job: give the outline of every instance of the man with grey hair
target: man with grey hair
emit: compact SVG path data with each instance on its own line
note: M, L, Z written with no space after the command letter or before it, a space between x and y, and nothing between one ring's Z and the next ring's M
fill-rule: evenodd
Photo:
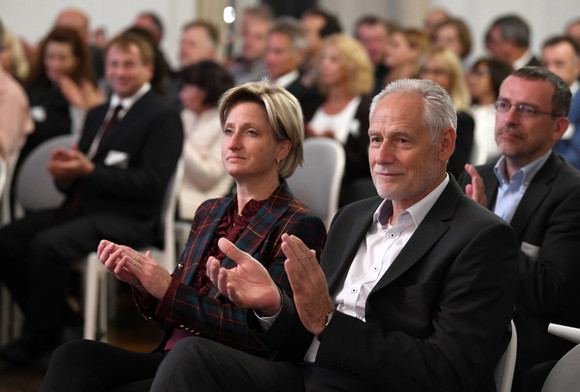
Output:
M511 64L514 69L518 69L524 66L535 66L540 65L540 61L529 51L530 33L530 29L527 23L520 17L516 15L506 15L497 19L492 23L485 36L485 44L487 49L493 56L503 60Z
M307 47L307 43L304 31L299 21L291 17L283 17L276 20L270 31L265 59L269 77L272 84L278 86L283 87L295 96L298 100L303 108L305 104L321 96L316 86L307 87L302 82L299 68L305 57Z
M247 308L253 331L271 351L274 361L267 361L201 338L185 338L175 346L158 371L151 391L179 391L194 387L206 391L256 390L265 391L483 391L494 390L492 372L505 345L516 292L517 248L513 231L508 224L467 197L445 167L455 147L456 113L450 97L438 84L427 80L401 80L392 83L374 99L370 115L369 140L369 160L372 176L379 196L353 203L340 210L334 218L319 266L313 253L295 236L282 235L282 249L286 255L285 270L294 293L293 299L286 296L253 258L222 238L218 244L221 250L239 264L229 270L212 261L208 263L208 276L234 304Z
M534 367L541 363L557 360L574 347L573 343L547 333L549 322L580 328L580 291L578 285L580 266L577 259L580 248L580 173L553 150L555 143L562 137L568 126L567 114L570 107L571 95L568 85L559 77L543 67L525 67L516 71L502 82L496 106L495 137L501 156L497 163L475 167L468 165L459 180L469 195L507 221L516 232L520 257L519 270L519 286L514 319L518 335L516 372L513 391L540 391L543 381L533 381L541 378Z

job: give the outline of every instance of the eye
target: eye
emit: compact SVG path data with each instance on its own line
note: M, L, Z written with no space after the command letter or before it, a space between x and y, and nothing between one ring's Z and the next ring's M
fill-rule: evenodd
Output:
M233 133L233 131L231 129L227 128L223 130L224 135L229 135Z
M251 135L256 136L258 135L257 131L256 131L253 129L248 129L247 132L247 134Z
M520 110L526 115L532 116L533 115L536 113L536 109L528 105L524 104L520 105Z

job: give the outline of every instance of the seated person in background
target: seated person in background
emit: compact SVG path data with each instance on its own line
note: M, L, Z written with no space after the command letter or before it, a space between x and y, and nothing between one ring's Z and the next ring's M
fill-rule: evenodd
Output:
M152 50L145 40L133 34L122 34L109 43L106 53L106 77L114 93L109 102L88 112L80 141L69 149L60 148L53 151L48 171L68 196L60 208L27 214L24 218L0 229L0 278L24 313L25 319L22 337L0 351L0 357L10 365L30 366L47 357L61 341L66 312L65 297L69 283L69 266L94 251L103 237L137 246L148 244L154 239L166 189L182 150L183 131L178 112L151 91L149 81L152 74Z
M63 27L57 27L50 32L38 46L35 62L32 66L30 74L24 84L29 98L32 116L35 122L35 131L28 139L20 154L20 162L24 159L30 151L46 140L56 136L72 133L79 134L82 128L87 107L80 107L75 99L65 94L70 84L87 85L96 90L89 52L87 44L75 30Z
M108 391L124 385L123 390L148 390L158 366L176 343L187 337L215 340L238 349L264 357L271 356L260 341L250 333L245 310L232 303L210 280L206 273L208 260L217 260L225 267L232 267L236 263L218 248L218 240L227 239L262 263L271 279L279 284L285 295L292 296L290 284L284 270L285 256L281 249L281 235L288 234L301 238L319 257L326 238L326 232L323 223L294 198L284 179L290 176L303 160L303 120L297 100L283 89L260 83L250 83L228 91L220 101L219 110L224 136L222 143L222 161L228 173L236 180L236 196L205 201L199 209L193 221L189 240L176 269L172 275L147 255L142 255L127 247L102 240L97 253L107 268L120 279L131 284L139 309L143 315L165 329L165 337L154 352L145 354L128 351L93 341L76 341L65 344L55 352L40 391L102 391L101 385L106 385Z
M302 81L301 74L299 69L300 65L303 61L307 48L307 44L304 31L298 20L290 17L283 17L274 21L274 24L270 31L266 55L266 62L269 78L272 84L284 88L296 97L303 108L311 101L320 98L320 94L316 86L306 86Z
M285 268L294 294L293 299L280 290L261 265L248 254L237 249L224 239L218 245L238 266L222 268L214 259L210 262L208 272L212 281L238 305L247 308L253 332L276 354L279 361L270 362L209 340L190 338L178 342L159 368L151 391L268 391L277 392L322 391L463 391L495 391L492 372L507 343L506 338L517 287L517 246L513 230L501 219L469 199L444 168L454 149L456 117L454 106L446 92L434 82L421 80L401 80L392 83L373 100L369 131L369 159L378 196L351 204L341 209L334 218L319 266L309 246L290 234L282 236L282 249L286 256Z
M184 145L182 154L184 165L184 172L178 196L178 215L180 219L191 222L199 205L207 199L222 197L228 194L233 184L232 177L228 175L222 163L220 150L223 134L217 105L221 95L228 90L233 87L233 79L226 69L212 61L201 61L195 64L185 67L180 73L183 85L179 95L184 108L181 113L184 130Z
M0 156L9 167L12 164L15 157L23 146L28 135L34 131L34 123L30 115L28 99L24 90L20 84L4 69L0 61ZM4 50L3 25L0 20L0 56ZM0 194L4 191L0 187Z
M514 319L518 336L516 371L513 391L540 391L547 372L540 378L533 375L535 365L559 359L575 345L546 331L550 322L580 328L580 288L578 284L580 265L577 260L580 248L580 172L553 151L554 145L566 130L568 123L566 116L570 106L570 90L564 81L549 71L539 67L525 67L516 71L502 83L496 105L497 109L495 135L502 157L495 163L475 168L469 164L460 180L469 195L507 221L514 228L520 245L519 286Z
M318 86L324 97L305 107L304 117L307 124L306 131L308 137L323 137L334 138L344 146L346 160L339 204L344 205L352 201L375 194L370 179L367 150L368 140L365 130L368 129L368 115L371 100L369 96L374 85L372 64L364 47L355 39L345 34L339 33L324 38L318 72ZM367 184L360 184L357 180L364 180Z
M504 79L511 74L513 70L511 65L502 60L494 58L480 58L473 65L466 75L466 83L472 99L471 111L475 122L474 135L474 142L471 155L469 162L474 165L478 165L497 161L500 155L495 138L495 121L496 113L495 102L498 96L500 86Z
M457 111L457 138L455 150L448 163L447 170L457 178L463 172L465 164L469 162L473 145L474 125L475 127L473 118L470 114L470 103L471 101L459 59L457 56L450 48L441 46L436 46L430 48L425 54L420 63L419 76L422 79L429 79L434 81L441 85L451 97Z
M13 76L18 82L22 83L27 78L30 71L30 65L22 44L19 38L5 25L3 27L3 49L0 53L0 62L5 70Z
M467 58L471 51L472 44L471 35L469 29L463 20L459 18L451 18L437 25L432 36L432 40L435 45L450 47L463 62Z

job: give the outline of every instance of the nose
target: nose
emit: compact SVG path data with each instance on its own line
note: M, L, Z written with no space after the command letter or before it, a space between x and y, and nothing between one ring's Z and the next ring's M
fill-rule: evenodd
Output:
M392 146L388 141L384 141L380 146L376 152L375 157L375 162L378 164L386 164L393 163L395 159L395 155L394 155Z
M229 135L227 145L230 150L234 150L239 149L241 145L240 141L241 133L238 131L234 131Z

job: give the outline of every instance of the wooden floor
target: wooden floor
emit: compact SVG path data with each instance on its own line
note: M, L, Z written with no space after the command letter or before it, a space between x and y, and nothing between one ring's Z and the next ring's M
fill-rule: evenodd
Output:
M118 300L118 304L116 315L109 325L110 330L109 343L128 349L140 352L149 352L157 345L161 338L161 333L158 328L149 323L138 314L130 294L126 288L121 288ZM44 374L40 372L26 369L10 370L0 369L0 392L37 392L42 382Z

